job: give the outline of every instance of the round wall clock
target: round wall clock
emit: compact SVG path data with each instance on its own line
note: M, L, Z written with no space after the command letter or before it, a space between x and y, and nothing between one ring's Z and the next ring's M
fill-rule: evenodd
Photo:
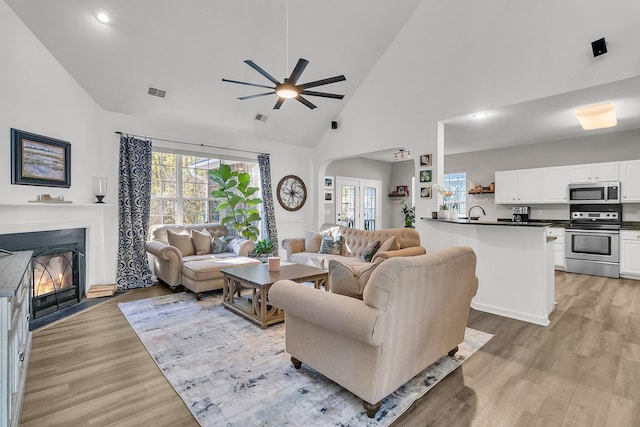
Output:
M302 179L294 175L287 175L280 180L277 189L277 197L279 202L284 209L291 211L297 211L303 206L306 201L307 194L306 187Z

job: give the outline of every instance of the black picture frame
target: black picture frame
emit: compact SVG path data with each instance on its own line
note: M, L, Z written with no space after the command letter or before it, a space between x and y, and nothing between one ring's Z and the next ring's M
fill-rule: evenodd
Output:
M16 129L11 128L11 184L69 188L71 184L71 144L68 142Z

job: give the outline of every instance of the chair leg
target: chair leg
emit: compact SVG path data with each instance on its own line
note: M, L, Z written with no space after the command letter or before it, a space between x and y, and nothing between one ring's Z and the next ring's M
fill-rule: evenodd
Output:
M370 418L374 418L376 413L377 413L381 406L381 401L380 401L375 404L371 404L363 400L363 406L364 408L367 412L367 416Z
M198 301L201 300L203 294L200 292L195 294L196 298Z
M456 347L448 352L448 356L450 357L454 357L454 356L458 350L459 349L457 345Z
M291 356L291 361L295 369L300 369L302 364L302 362L295 358L296 357Z

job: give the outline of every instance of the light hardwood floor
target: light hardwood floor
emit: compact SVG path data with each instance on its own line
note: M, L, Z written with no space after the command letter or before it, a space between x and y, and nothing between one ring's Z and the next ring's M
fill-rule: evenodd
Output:
M558 303L549 326L543 327L472 310L468 326L496 335L490 342L415 404L395 422L398 426L640 426L640 281L611 279L558 272L556 276L556 299ZM197 426L189 411L164 378L117 307L117 302L151 297L170 293L166 289L156 286L146 289L136 290L35 332L22 419L22 426Z

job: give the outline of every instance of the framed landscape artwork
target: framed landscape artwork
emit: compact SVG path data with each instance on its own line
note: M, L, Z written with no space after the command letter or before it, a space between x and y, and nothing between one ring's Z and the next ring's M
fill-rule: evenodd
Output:
M423 198L432 198L432 186L427 186L425 187L421 187L420 192L420 197Z
M334 177L330 176L325 176L324 181L324 185L325 189L334 189Z
M432 171L430 170L422 170L424 171L420 171L419 175L420 179L420 182L432 182Z
M71 143L11 128L11 167L12 171L11 182L13 184L70 188Z

